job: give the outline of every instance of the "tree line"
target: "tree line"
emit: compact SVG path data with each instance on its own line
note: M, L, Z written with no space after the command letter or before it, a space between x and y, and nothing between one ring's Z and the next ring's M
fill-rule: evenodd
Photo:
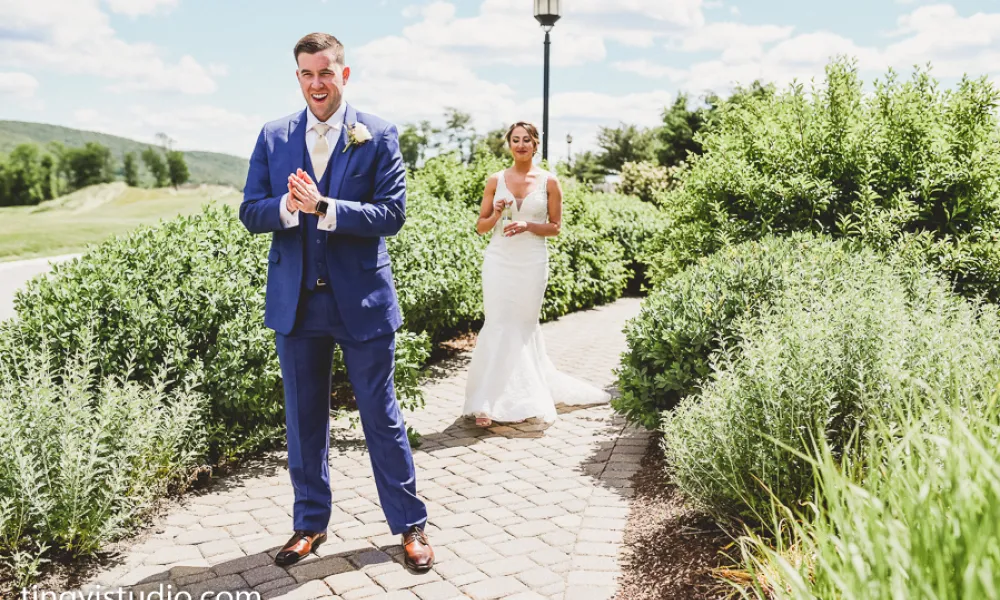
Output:
M673 104L662 109L660 125L649 128L623 123L616 127L600 127L597 138L598 150L579 153L571 157L565 167L575 178L588 182L602 181L609 174L618 173L625 163L651 163L666 167L678 166L692 154L701 154L703 150L696 135L715 115L723 99L713 93L707 94L701 103L694 106L690 96L682 93L678 95ZM501 157L508 157L504 138L505 128L498 128L481 135L471 126L472 116L454 108L447 108L442 126L433 126L428 120L402 127L399 140L404 161L411 168L417 167L429 156L444 153L453 153L468 162L478 153L485 152ZM738 88L733 92L733 96L762 96L773 93L773 86L754 82L751 86Z
M140 162L151 180L152 187L177 187L191 178L183 153L169 148L166 143L159 149L148 147L140 153L126 152L123 156L118 170L110 148L96 142L89 142L80 147L68 147L60 142L52 142L44 146L33 143L24 143L17 146L6 156L0 154L0 206L34 205L92 185L111 182L120 177L129 186L138 187L143 183ZM170 140L160 134L161 141Z

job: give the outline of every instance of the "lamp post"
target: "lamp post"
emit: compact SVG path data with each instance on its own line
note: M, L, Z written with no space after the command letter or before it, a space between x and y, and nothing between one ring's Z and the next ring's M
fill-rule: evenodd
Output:
M559 10L559 0L534 0L534 16L545 31L544 48L543 122L542 153L543 160L547 160L548 155L549 121L550 41L550 32L560 17Z
M566 137L567 147L567 166L572 166L571 159L571 145L573 140L572 135L568 133Z

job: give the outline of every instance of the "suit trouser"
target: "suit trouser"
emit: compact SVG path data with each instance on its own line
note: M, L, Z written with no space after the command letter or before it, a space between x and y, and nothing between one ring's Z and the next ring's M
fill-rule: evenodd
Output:
M424 527L427 519L426 507L416 494L415 469L402 413L396 400L393 383L395 336L390 334L366 341L356 341L348 335L339 315L333 294L328 290L311 292L303 289L294 330L288 335L278 334L276 343L284 384L289 469L294 490L294 529L315 532L326 531L331 514L332 502L328 465L332 360L336 344L341 347L349 378L355 394L381 505L392 532L399 535L415 525Z

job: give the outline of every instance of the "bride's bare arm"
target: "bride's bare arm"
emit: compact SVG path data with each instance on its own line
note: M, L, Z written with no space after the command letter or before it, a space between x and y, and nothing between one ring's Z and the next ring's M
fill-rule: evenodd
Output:
M500 217L501 211L495 205L494 199L498 183L498 179L496 175L492 175L488 180L485 187L480 214L476 224L477 233L482 235L491 231Z
M548 237L553 237L559 235L561 229L562 211L562 191L558 180L553 176L547 180L548 208L548 222L544 223L527 223L527 230L539 236Z

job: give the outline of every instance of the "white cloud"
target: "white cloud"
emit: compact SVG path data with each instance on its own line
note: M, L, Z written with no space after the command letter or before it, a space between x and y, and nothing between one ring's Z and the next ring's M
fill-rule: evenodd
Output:
M515 105L515 91L503 82L490 82L479 77L474 70L464 63L462 55L420 45L401 37L380 38L352 52L352 74L346 93L350 102L399 123L425 119L434 120L440 117L445 107L454 106L484 120L492 115L508 115Z
M38 80L30 74L18 72L0 72L0 97L5 96L9 96L20 99L26 99L34 96L39 86Z
M899 18L897 29L889 34L892 38L902 38L885 48L881 61L886 65L902 69L929 62L933 63L935 73L942 77L956 77L966 73L975 75L1000 73L1000 13L977 13L967 17L960 16L954 6L943 4L918 7L912 12Z
M249 157L261 127L266 120L258 115L250 115L211 105L198 104L177 107L167 110L157 110L141 105L132 105L123 115L110 113L92 108L82 108L74 111L72 126L88 130L103 132L153 144L156 133L163 132L175 140L177 149L193 149L213 151Z
M688 52L718 51L735 56L746 56L750 54L761 54L765 45L790 38L794 27L770 25L748 25L736 22L715 22L687 31L681 36L677 44L681 50Z
M175 91L188 94L206 94L216 90L214 77L220 70L219 66L213 67L214 73L189 56L182 57L175 62L165 59L158 48L149 43L131 43L120 40L110 25L109 19L96 0L3 0L0 4L0 48L0 64L21 69L48 69L63 74L85 74L113 80L112 90ZM138 0L135 10L154 10L156 5L171 5L171 0ZM122 6L133 0L116 0Z
M476 64L500 63L511 64L539 64L542 56L540 49L543 34L523 3L514 11L508 3L486 0L477 16L469 17L457 17L456 4L440 1L422 7L419 12L420 20L403 28L402 37L424 52L430 49L450 49L462 52L468 62ZM565 28L560 23L559 42L553 55L553 64L557 66L576 65L603 59L606 54L603 38L589 32L579 25L568 24ZM406 14L414 14L414 9L407 9Z
M133 17L155 13L162 8L166 10L172 9L178 5L179 0L106 0L111 11L120 14L124 14Z
M1000 13L978 13L963 17L954 6L944 4L916 7L900 17L894 30L886 34L887 43L881 46L861 45L842 35L822 30L793 34L793 28L771 25L753 26L732 22L717 22L672 35L667 45L673 51L716 53L714 58L697 62L680 69L646 60L620 61L612 64L614 68L652 79L668 80L678 88L698 93L710 90L724 94L736 84L746 85L757 79L784 85L794 80L805 81L823 76L824 68L834 56L846 56L856 58L863 75L869 80L883 75L889 66L906 72L916 65L932 63L936 77L955 78L967 73L971 75L1000 75Z
M621 61L613 63L613 67L621 71L626 72L633 73L645 78L654 79L659 79L668 78L674 80L678 80L684 76L685 70L658 64L643 59L628 61Z

